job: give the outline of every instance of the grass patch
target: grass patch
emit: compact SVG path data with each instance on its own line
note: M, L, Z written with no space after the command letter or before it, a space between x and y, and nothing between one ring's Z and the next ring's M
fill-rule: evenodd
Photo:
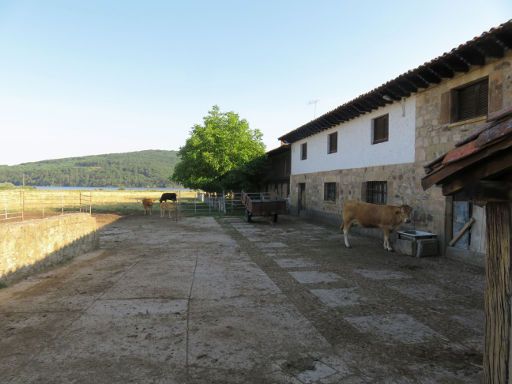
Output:
M0 281L0 289L6 288L7 286L8 285L4 282Z

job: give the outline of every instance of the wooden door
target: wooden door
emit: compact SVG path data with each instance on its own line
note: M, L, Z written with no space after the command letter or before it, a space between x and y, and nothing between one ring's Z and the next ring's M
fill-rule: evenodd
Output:
M305 183L299 183L298 198L298 212L300 213L301 211L306 209L306 203L305 205L306 199L306 194Z
M470 219L472 214L471 209L471 203L467 201L453 201L453 229L452 238L459 232ZM466 232L457 242L454 247L467 250L470 245L470 231L466 231Z

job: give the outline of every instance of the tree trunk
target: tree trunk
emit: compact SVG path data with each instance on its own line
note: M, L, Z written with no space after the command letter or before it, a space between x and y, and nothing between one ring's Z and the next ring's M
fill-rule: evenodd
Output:
M486 206L486 213L487 227L486 231L487 241L486 274L485 305L485 335L484 358L484 384L495 384L512 383L510 363L511 333L511 290L512 286L511 279L511 211L509 203L493 203L489 202Z

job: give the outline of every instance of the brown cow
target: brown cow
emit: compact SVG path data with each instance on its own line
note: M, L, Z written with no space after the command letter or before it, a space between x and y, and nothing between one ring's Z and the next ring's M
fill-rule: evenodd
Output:
M384 233L384 250L393 251L389 243L389 234L402 223L409 223L412 211L411 207L407 205L397 206L372 204L358 201L346 201L343 207L342 217L343 221L340 227L340 231L343 230L345 244L347 248L351 247L348 241L348 234L352 224L357 223L363 227L372 228L381 228Z
M142 201L143 206L144 210L144 214L146 215L149 213L150 216L152 213L152 208L154 201L153 199L149 198L143 198Z
M176 202L168 201L164 201L160 203L160 217L164 217L166 212L168 212L169 218L171 218L171 214L173 215L175 220L177 221L178 219L178 209L177 204Z

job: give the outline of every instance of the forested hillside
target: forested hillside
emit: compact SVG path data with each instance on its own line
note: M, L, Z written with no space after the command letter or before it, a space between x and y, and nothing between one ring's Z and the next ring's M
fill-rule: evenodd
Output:
M103 187L107 186L130 187L154 187L175 186L169 179L178 160L176 151L154 150L68 158L42 161L10 166L0 165L0 182L10 182L17 185L21 185L25 175L25 185L40 186L80 186Z

